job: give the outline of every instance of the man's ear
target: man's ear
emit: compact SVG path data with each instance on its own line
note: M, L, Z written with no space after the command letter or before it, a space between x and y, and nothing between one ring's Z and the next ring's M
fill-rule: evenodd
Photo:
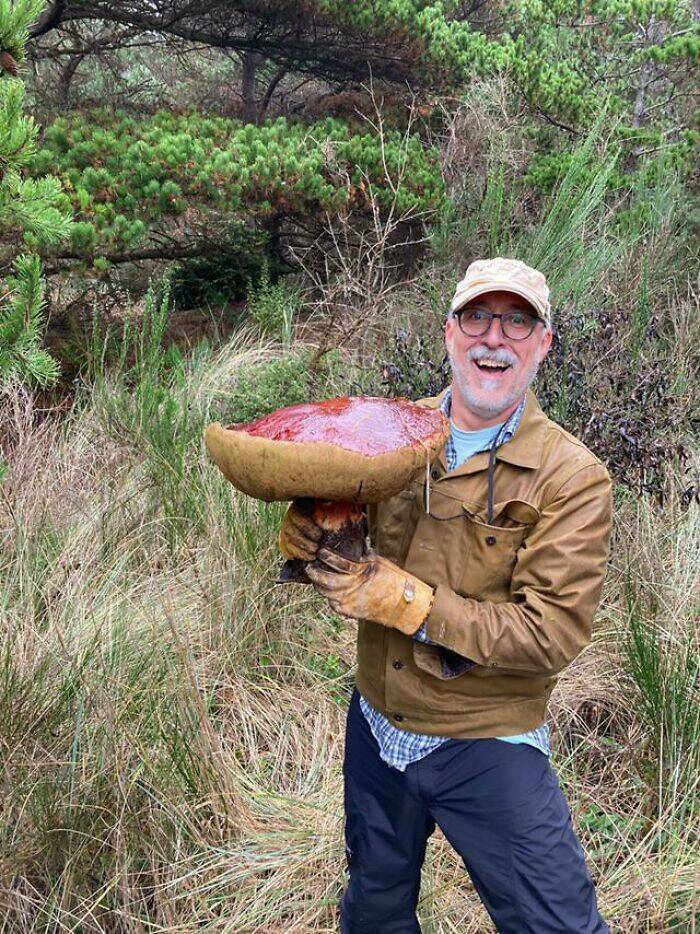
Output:
M456 320L452 317L448 317L445 324L445 344L448 351L450 351L450 344L453 338L454 329L456 325Z
M545 330L539 350L539 362L543 361L550 349L553 338L553 334L551 328Z

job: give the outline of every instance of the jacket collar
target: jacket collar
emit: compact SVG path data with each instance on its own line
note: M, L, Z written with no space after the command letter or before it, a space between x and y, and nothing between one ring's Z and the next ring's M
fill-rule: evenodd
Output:
M496 451L496 459L527 468L538 468L541 463L547 418L540 406L534 393L528 389L525 407L519 424L512 438L498 447ZM488 463L487 451L474 455L465 463L459 466L455 473L470 473L485 468ZM432 408L439 408L448 390L444 389L439 395L420 400L419 404ZM447 472L444 445L439 454L439 460Z

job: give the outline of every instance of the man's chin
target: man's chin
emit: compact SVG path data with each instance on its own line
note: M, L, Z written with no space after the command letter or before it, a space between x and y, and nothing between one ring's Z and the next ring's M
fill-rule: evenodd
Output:
M483 418L493 418L505 411L508 407L508 405L493 402L486 404L477 401L469 404L470 410L480 417Z
M512 392L504 391L503 387L500 386L496 389L486 386L482 386L475 390L469 393L469 402L475 408L488 410L490 414L495 415L512 405Z
M505 411L513 405L514 400L511 393L500 390L498 391L490 390L486 387L482 387L479 391L473 391L468 394L466 401L470 409L481 417L486 417L491 418L496 416Z

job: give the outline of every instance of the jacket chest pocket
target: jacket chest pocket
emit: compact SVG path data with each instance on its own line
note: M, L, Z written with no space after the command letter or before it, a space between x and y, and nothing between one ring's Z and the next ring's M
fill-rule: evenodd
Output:
M462 529L465 559L457 588L462 595L495 602L505 602L510 599L512 575L517 559L517 553L531 527L525 524L496 525L488 524L476 518L465 504Z

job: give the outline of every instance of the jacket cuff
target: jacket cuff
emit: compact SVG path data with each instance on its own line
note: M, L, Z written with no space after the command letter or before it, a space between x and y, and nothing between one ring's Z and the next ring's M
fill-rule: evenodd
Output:
M431 609L424 623L424 630L430 640L463 656L479 663L478 657L479 652L473 630L478 614L478 602L471 598L461 597L444 584L438 584Z

